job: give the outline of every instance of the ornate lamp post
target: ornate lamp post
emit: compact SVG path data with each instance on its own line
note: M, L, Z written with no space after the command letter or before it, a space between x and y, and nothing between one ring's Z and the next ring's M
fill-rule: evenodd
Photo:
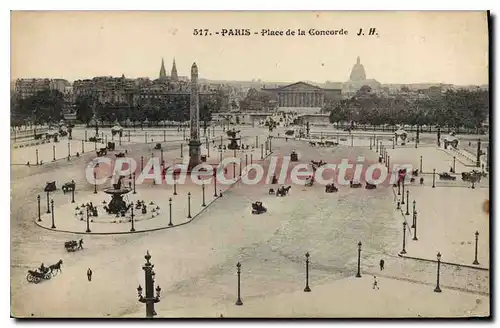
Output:
M146 260L146 262L142 268L145 273L145 283L146 295L144 298L142 295L143 290L140 284L137 290L139 298L139 302L146 304L146 318L153 318L157 314L154 308L154 304L160 302L160 297L161 289L159 285L154 290L154 278L155 274L153 270L154 269L154 265L150 263L151 257L148 250L144 257ZM156 296L153 296L155 290L156 292Z
M477 154L476 163L476 167L480 167L481 165L480 157L482 153L481 148L481 141L482 140L478 139L477 144Z
M358 244L358 255L357 268L357 272L356 277L359 278L361 277L360 270L360 259L362 243L360 241Z
M478 250L478 239L479 233L477 230L475 233L475 258L473 264L475 265L479 265L478 258L477 260Z
M413 220L411 228L414 228L416 223L415 222L416 205L416 202L414 199L413 204Z
M398 194L396 195L400 196L401 194L400 190L401 190L400 186L401 188L401 181L398 179L397 185L398 189Z
M180 157L183 158L183 143L181 143L180 152Z
M253 153L251 153L250 156L250 164L254 163L253 162Z
M144 159L142 155L140 159L141 163L141 173L143 171L144 165Z
M402 190L401 201L401 205L405 205L405 186L404 179L405 178L401 179L402 185Z
M136 231L134 225L134 211L133 202L130 207L131 209L131 227L130 232L134 232Z
M71 203L75 203L74 196L75 188L75 184L73 179L72 181L73 185L72 192L72 198Z
M49 214L51 213L50 208L49 193L49 191L46 192L47 200L47 209L46 213Z
M56 159L55 156L55 145L52 146L53 154L53 161L57 160Z
M136 194L136 175L134 171L133 174L133 194Z
M306 258L306 285L304 289L304 292L310 292L311 290L309 286L309 258L310 254L308 252L305 254Z
M456 158L457 157L453 156L453 162L452 169L452 173L453 173L457 172L455 171L456 165Z
M168 226L173 226L172 219L172 199L170 196L169 201L169 222Z
M217 177L216 170L214 167L213 177L214 175L214 196L215 198L218 197L217 192Z
M433 169L433 181L432 188L435 188L435 175L436 169Z
M414 233L413 240L416 241L418 240L416 233L417 235L417 213L415 210L413 213L413 221L414 225L413 223Z
M176 181L175 176L173 176L174 180L174 188L173 192L174 190L173 194L174 196L177 195L177 191L176 188L177 190L176 185L177 185Z
M38 149L36 149L36 165L39 165L39 162Z
M399 253L402 254L406 254L405 245L406 247L406 228L407 224L405 220L403 223L403 247L401 252Z
M41 198L40 195L37 195L37 201L38 217L38 222L39 222L43 221L41 219L41 209L40 202Z
M191 194L192 193L188 192L188 214L187 218L192 218L191 213L191 208L190 204L191 200Z
M263 159L264 155L263 156L264 152L264 146L265 145L261 144L261 161Z
M424 157L420 156L420 165L419 170L421 174L423 170L422 169L422 164L423 158Z
M409 210L409 190L407 190L406 193L406 199L407 197L406 204L406 211L405 215L410 215Z
M441 255L438 251L437 256L437 279L436 286L434 290L434 292L438 292L439 293L441 292L440 285L440 271L441 259Z
M54 201L52 198L51 203L51 211L52 209L51 214L52 224L51 228L54 229L56 228L54 220Z
M89 208L87 205L86 210L86 232L89 233L91 232L89 224Z
M237 300L235 304L236 305L240 306L244 304L243 303L241 299L240 279L241 271L241 264L238 262L236 266L237 266Z
M203 181L202 186L202 207L205 207L206 206L205 199L205 184Z

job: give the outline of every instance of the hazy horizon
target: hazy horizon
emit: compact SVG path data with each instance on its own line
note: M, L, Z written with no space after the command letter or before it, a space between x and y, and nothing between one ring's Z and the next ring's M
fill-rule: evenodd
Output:
M357 57L361 58L368 79L374 79L383 84L424 84L488 85L488 29L486 12L161 12L15 12L11 13L11 81L20 78L62 78L71 81L99 76L125 76L130 78L147 77L154 79L158 77L162 57L169 76L175 56L178 76L189 76L191 64L197 62L200 79L222 81L258 81L272 83L311 81L316 83L335 82L346 82ZM192 36L193 28L205 28L215 31L224 28L247 28L257 32L265 28L276 29L342 29L350 31L348 36L197 36ZM355 36L360 28L366 29L375 27L380 36Z

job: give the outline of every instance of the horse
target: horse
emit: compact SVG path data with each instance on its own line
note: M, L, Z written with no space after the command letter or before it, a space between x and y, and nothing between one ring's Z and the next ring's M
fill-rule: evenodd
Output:
M274 195L275 194L275 190L272 188L270 188L268 192L270 196L271 195Z
M366 189L376 189L377 186L374 184L372 184L368 182L366 182L365 190Z
M418 176L419 174L419 169L414 170L412 172L412 176Z
M310 146L316 147L314 146L316 146L316 142L309 141L311 142L309 142Z
M338 189L332 182L331 184L327 184L325 188L325 192L327 193L331 193L339 191L338 190Z
M276 196L282 196L280 197L286 196L291 188L291 186L285 187L283 186L279 188L276 192Z
M61 267L63 263L62 259L60 259L57 263L49 266L50 272L50 273L54 275L58 272L61 272L62 274L62 270Z
M359 182L353 182L353 180L351 180L350 183L350 187L353 188L359 188L363 185Z

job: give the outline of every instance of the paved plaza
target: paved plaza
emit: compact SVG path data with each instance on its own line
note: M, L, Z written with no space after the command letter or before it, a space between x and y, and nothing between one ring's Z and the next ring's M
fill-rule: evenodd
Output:
M425 317L484 316L490 313L489 254L489 216L483 212L483 202L489 198L489 180L485 177L474 189L460 178L460 173L474 169L474 163L459 155L437 148L431 135L415 148L413 144L392 146L392 135L375 133L390 158L390 165L409 164L424 171L412 183L407 176L405 193L409 191L409 216L404 203L398 211L397 203L402 197L393 185L383 185L371 190L340 185L337 193L325 193L325 185L317 184L310 187L294 184L287 176L283 185L291 185L289 196L279 197L268 193L268 189L278 187L262 183L246 185L240 181L230 185L206 184L204 207L202 187L193 183L176 186L176 196L171 184L157 185L147 181L125 196L128 203L144 200L148 213L136 210L135 233L130 233L131 219L128 213L124 216L107 215L102 206L111 198L104 191L110 184L95 187L85 179L85 168L96 156L92 143L84 142L85 152L67 162L67 139L60 141L55 152L62 155L60 160L52 161L52 143L37 146L44 165L12 165L11 246L11 284L12 314L21 317L144 317L144 305L137 300L137 286L144 283L144 255L149 251L156 275L154 280L162 289L160 302L155 305L157 317L392 317ZM290 166L321 160L336 164L343 158L354 159L362 155L369 163L378 162L379 156L369 137L356 133L332 147L311 146L309 142L316 139L299 140L283 138L286 129L280 128L273 132L272 147L261 156L260 145L264 144L269 133L267 129L242 126L241 130L242 142L250 146L249 150L236 152L242 162L251 155L254 162L268 170L274 156L281 160L295 150L300 158ZM127 136L107 157L114 158L115 153L127 150L127 156L133 159L159 157L161 152L153 147L162 142L164 160L168 166L182 162L188 153L182 130L172 129L164 133L159 130L148 135L132 130L130 143ZM213 165L233 155L233 151L219 151L220 136L227 145L226 134L217 128L206 140L202 137L202 154L209 155L206 162ZM29 283L26 278L27 271L36 269L42 262L47 266L63 260L62 273L38 284ZM45 183L56 180L58 190L48 195L54 202L54 219L56 228L51 228L52 213L47 213ZM33 161L34 146L13 150L13 164ZM80 214L81 206L90 202L97 206L100 214L89 223L91 232L86 233L87 223L85 213ZM432 172L447 172L455 164L456 181L441 181L436 175L434 189ZM85 129L75 129L70 147L77 152L85 136ZM83 251L67 252L64 246L65 241L84 239ZM241 263L241 290L242 306L235 306L237 295L237 262ZM75 203L71 202L73 194L61 192L61 185L72 180L76 182ZM250 204L260 200L267 209L266 213L253 216ZM441 293L435 293L438 251L442 254L440 270ZM305 253L310 253L309 276L310 292L305 294L306 272ZM417 214L417 240L413 240L413 200ZM357 278L358 242L362 242L360 261L361 278ZM239 167L228 165L227 176L239 176ZM401 255L404 221L408 223L405 235L405 254ZM41 221L38 221L37 194L41 197ZM475 264L475 231L478 231L477 259L480 264ZM86 272L89 267L94 273L91 282L87 281ZM377 276L380 289L373 289L373 276ZM188 191L191 195L190 204L191 218L188 218ZM337 131L324 138L336 141ZM380 270L379 263L382 258L385 262L385 270ZM169 213L169 198L172 198L172 217ZM128 186L129 176L122 181Z

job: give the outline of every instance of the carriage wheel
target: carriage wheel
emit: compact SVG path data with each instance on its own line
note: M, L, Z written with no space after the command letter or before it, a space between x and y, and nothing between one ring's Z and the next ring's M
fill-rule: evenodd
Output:
M46 274L45 273L44 279L49 280L52 278L52 273L50 272Z
M33 276L33 281L36 285L37 284L41 281L41 278L37 276Z
M26 277L27 281L31 283L34 281L34 278L29 272Z

